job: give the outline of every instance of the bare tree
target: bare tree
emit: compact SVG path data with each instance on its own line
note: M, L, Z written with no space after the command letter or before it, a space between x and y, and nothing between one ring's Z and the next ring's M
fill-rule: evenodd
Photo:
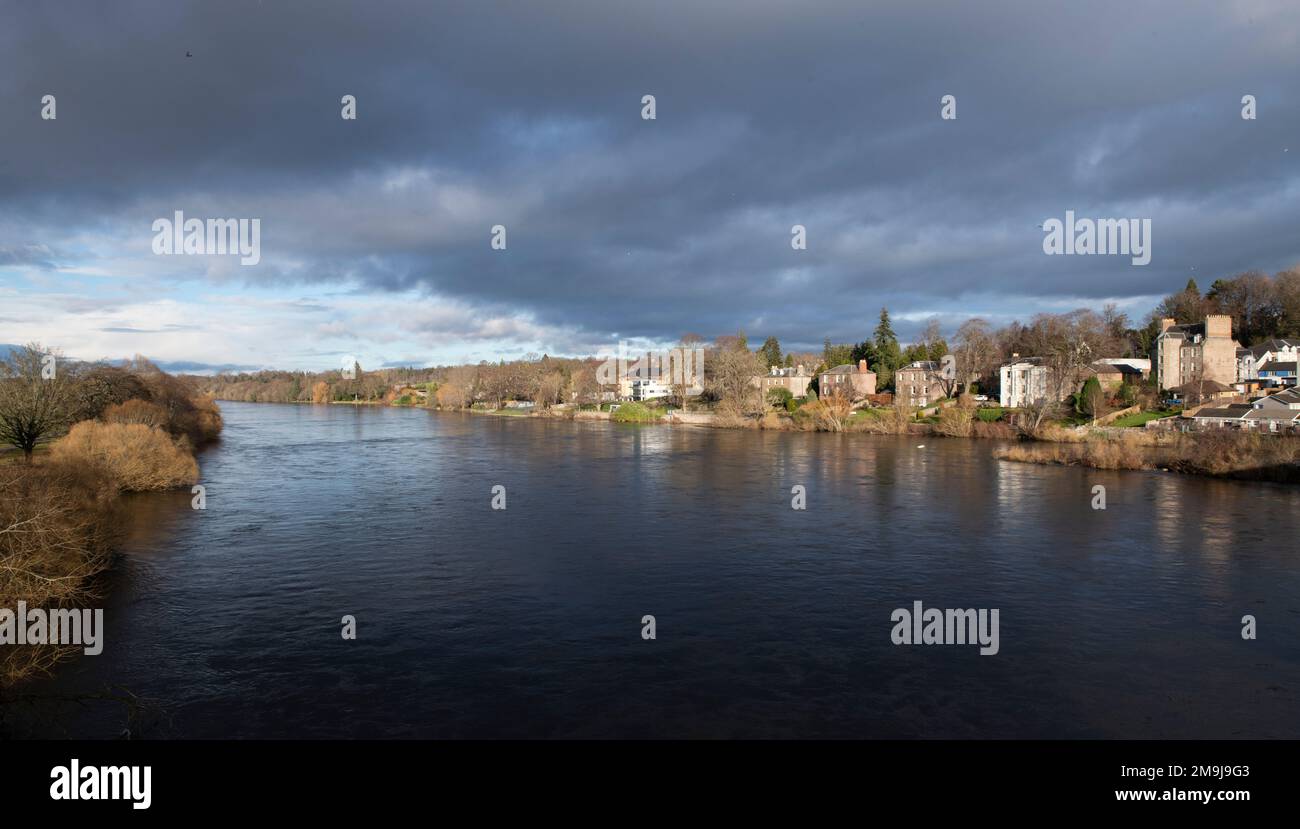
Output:
M971 318L963 323L956 333L956 348L953 353L957 363L958 382L967 386L980 381L991 372L997 353L997 346L994 340L989 323L981 318Z
M562 373L555 371L551 371L540 376L536 382L536 393L534 397L535 403L544 409L549 408L560 400L565 384L565 379Z
M764 414L766 409L759 387L752 382L755 377L766 373L765 365L759 355L752 353L735 337L727 337L717 340L716 354L711 363L711 383L713 394L726 409L743 416Z
M57 355L42 348L39 344L32 343L13 351L5 362L0 362L0 440L22 450L28 464L39 441L54 435L70 424L71 389L66 367L58 364Z
M1023 421L1023 425L1028 433L1036 433L1045 422L1059 417L1062 407L1060 402L1052 399L1048 396L1042 396L1021 408L1021 414Z

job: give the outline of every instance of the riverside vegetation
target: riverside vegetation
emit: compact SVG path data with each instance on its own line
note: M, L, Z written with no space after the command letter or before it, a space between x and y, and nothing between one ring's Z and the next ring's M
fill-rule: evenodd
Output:
M110 565L115 537L114 504L122 493L190 486L199 480L194 450L216 439L223 425L218 407L188 381L167 374L140 357L121 366L63 361L34 344L15 350L0 366L0 440L14 448L0 454L0 608L14 609L21 600L28 608L61 609L82 605L96 594L95 577ZM71 649L48 646L0 647L0 690L52 667Z

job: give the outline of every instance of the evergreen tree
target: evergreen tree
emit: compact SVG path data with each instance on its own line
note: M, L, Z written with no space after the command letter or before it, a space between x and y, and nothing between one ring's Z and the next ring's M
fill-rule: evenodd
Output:
M897 338L892 328L887 308L881 308L880 321L874 333L874 341L880 363L876 369L877 375L877 386L882 389L891 385L894 371L901 363L901 352Z

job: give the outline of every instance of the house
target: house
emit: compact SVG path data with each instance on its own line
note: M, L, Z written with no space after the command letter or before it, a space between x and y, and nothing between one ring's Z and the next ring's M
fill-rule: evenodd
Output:
M1135 373L1140 376L1141 381L1149 378L1152 370L1152 361L1148 358L1126 357L1112 357L1095 360L1093 365L1102 364L1121 367L1127 375Z
M1096 361L1089 368L1089 372L1097 378L1103 390L1109 394L1115 394L1124 383L1139 384L1149 376L1150 368L1150 360L1128 360L1121 358L1110 358ZM1145 362L1145 369L1140 365Z
M1250 404L1230 404L1223 407L1204 407L1200 409L1190 418L1197 428L1244 428L1246 418L1252 411Z
M851 400L876 393L877 374L869 370L867 362L864 358L856 366L852 364L844 364L824 372L818 376L820 396L840 396Z
M1300 429L1300 390L1293 388L1251 402L1249 411L1245 418L1246 427L1272 432L1289 431Z
M631 380L628 397L631 401L642 402L648 400L665 398L671 396L674 392L670 385L660 380L654 379L641 379L637 378Z
M1195 380L1211 380L1228 385L1238 380L1238 352L1241 347L1231 336L1231 317L1227 315L1208 315L1202 323L1179 325L1171 318L1161 319L1161 331L1156 340L1154 362L1158 384L1161 389L1173 389Z
M1000 367L1000 405L1005 408L1024 408L1047 398L1049 393L1049 371L1042 358L1038 357L1023 358L1013 354L1013 359Z
M758 387L765 400L769 391L774 388L783 388L790 392L794 398L802 398L806 396L808 388L812 381L812 375L806 371L805 366L800 365L791 368L771 367L768 374L754 376L751 380L751 385Z
M1248 348L1240 348L1237 353L1239 380L1252 380L1260 378L1259 367L1268 362L1300 362L1300 340L1292 339L1271 339Z
M1294 387L1297 383L1297 361L1284 362L1277 360L1271 360L1257 366L1258 379L1271 386Z
M671 376L665 373L656 375L646 369L639 369L635 371L630 371L620 379L616 399L638 401L677 396L678 390ZM697 380L685 389L687 397L699 396L704 389Z
M948 387L940 373L940 364L935 361L916 361L897 369L894 374L894 387L896 397L906 400L910 406L925 407L948 395Z
M1170 398L1183 406L1195 406L1204 404L1212 401L1240 397L1235 385L1229 385L1211 380L1189 382L1170 390Z

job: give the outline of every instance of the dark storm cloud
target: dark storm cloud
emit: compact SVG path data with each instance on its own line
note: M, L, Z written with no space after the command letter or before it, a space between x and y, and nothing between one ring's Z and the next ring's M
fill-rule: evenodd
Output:
M0 35L0 144L0 261L57 246L73 231L109 233L134 253L148 250L150 221L180 208L195 216L258 216L263 222L264 264L221 277L261 284L349 283L371 292L418 288L481 308L529 314L538 324L601 335L661 337L735 330L806 344L866 337L882 304L898 315L904 335L928 313L1028 315L1064 303L1164 294L1193 274L1204 281L1250 268L1277 269L1299 260L1300 97L1295 91L1300 13L1279 2L1043 3L678 2L634 3L269 2L18 4ZM1150 267L1133 268L1126 257L1046 257L1039 224L1069 209L1083 216L1152 218L1155 253ZM47 92L58 96L57 123L35 117ZM508 251L490 251L488 228L507 225ZM790 250L790 225L808 226L809 250ZM359 120L341 121L339 98L357 95ZM939 120L939 99L957 95L958 120ZM1240 97L1258 96L1259 120L1240 119ZM640 120L640 97L657 95L658 120Z

